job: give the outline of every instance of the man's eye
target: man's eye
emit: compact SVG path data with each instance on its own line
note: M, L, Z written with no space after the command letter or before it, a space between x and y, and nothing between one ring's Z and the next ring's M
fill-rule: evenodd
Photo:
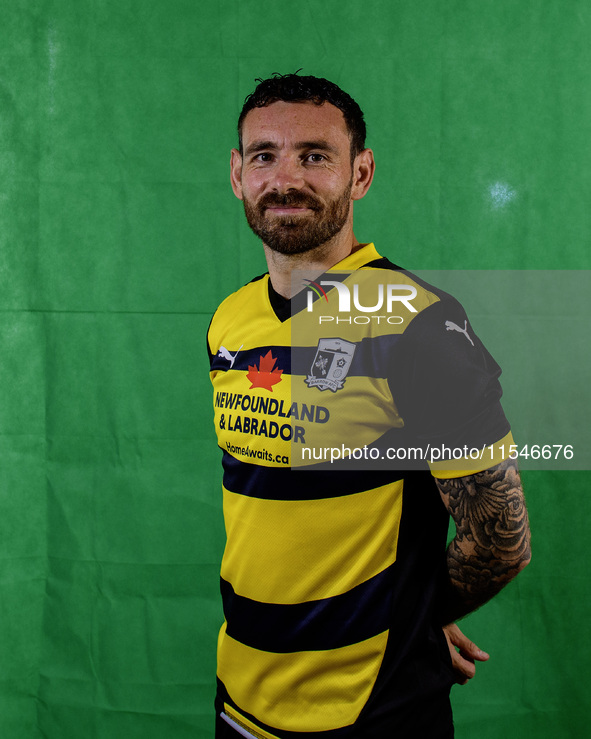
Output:
M313 163L320 163L324 161L325 160L325 156L321 154L317 153L312 153L307 156L307 160Z
M262 152L255 156L255 161L264 162L268 162L272 161L272 154L267 152Z

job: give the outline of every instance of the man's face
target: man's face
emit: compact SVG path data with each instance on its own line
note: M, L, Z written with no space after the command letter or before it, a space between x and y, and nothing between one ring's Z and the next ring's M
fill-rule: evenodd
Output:
M266 107L252 109L245 118L242 133L243 157L236 152L233 158L233 185L235 194L243 200L246 218L251 228L269 248L284 254L301 254L325 243L339 232L351 216L352 169L350 155L350 141L342 111L329 103L318 106L312 103L288 103L279 101Z

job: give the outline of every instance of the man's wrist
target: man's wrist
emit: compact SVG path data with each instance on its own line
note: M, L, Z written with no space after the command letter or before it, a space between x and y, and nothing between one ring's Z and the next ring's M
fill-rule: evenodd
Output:
M438 622L443 626L456 622L478 608L479 604L470 603L464 599L452 580L447 565L446 559L439 573L437 594L435 600L434 612Z

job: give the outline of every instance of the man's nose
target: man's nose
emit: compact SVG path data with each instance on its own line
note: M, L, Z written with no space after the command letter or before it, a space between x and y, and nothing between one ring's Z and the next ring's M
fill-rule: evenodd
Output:
M274 190L280 193L285 193L291 190L299 190L304 186L303 169L299 159L292 157L285 157L277 161L273 171L272 184Z

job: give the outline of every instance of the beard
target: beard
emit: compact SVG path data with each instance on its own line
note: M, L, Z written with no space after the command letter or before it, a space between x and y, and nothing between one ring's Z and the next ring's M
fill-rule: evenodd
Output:
M301 254L312 250L328 241L341 231L347 220L350 208L351 180L341 195L325 205L315 197L298 191L293 191L283 195L270 193L262 197L255 203L244 198L243 202L246 219L253 232L272 250L287 255ZM312 215L282 216L267 217L267 208L271 206L296 207L306 207L313 211Z

